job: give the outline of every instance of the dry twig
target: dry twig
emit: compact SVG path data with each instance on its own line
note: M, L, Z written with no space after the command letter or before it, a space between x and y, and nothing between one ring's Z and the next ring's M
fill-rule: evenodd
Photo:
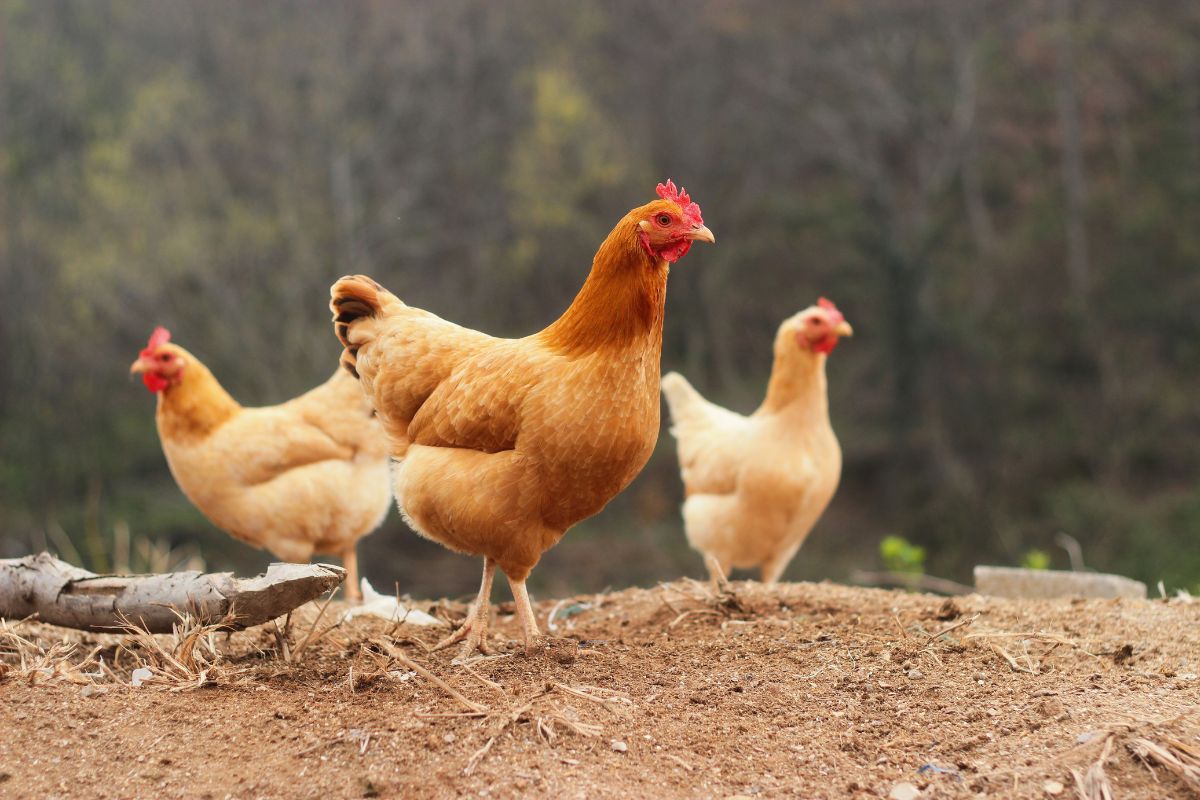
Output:
M471 700L452 687L427 669L409 658L401 651L387 642L379 639L372 639L372 643L384 650L390 656L408 669L430 681L447 694L475 714L482 716L488 713L488 708Z

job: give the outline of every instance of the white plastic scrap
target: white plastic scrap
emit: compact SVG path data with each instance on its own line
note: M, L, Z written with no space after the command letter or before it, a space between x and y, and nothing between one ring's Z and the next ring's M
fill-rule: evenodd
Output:
M364 577L360 582L363 599L361 604L350 608L342 619L348 620L363 615L378 617L386 620L424 626L433 626L444 625L443 622L422 611L409 608L401 604L395 596L379 594Z
M131 683L134 688L139 688L147 681L153 678L153 673L149 668L141 667L134 670L131 675Z

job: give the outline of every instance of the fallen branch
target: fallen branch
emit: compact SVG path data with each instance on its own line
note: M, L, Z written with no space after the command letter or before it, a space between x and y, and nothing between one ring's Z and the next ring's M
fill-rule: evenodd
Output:
M347 573L342 568L323 564L272 564L264 575L246 579L235 578L231 573L202 573L195 571L133 576L99 575L75 567L44 553L19 559L0 559L0 618L20 618L35 614L41 622L90 631L118 632L132 624L150 633L170 633L182 615L188 615L200 625L222 623L222 629L241 629L268 622L338 587Z
M885 571L879 572L856 570L850 574L850 583L871 586L896 587L945 595L966 595L975 592L974 588L951 580L922 574Z

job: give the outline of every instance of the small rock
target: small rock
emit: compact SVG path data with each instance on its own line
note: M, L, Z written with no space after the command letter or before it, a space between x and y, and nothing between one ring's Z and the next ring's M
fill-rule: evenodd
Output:
M623 753L627 751L628 747L626 743L622 741L618 740L613 740L609 743L613 751Z
M456 735L453 733L447 733L442 737L444 742L449 743L453 743L456 739Z
M1056 718L1064 713L1064 706L1060 699L1056 697L1050 697L1045 699L1039 704L1038 709L1043 716L1051 718Z
M909 679L916 680L920 680L924 678L923 674L920 670L916 669L912 669L908 671L907 676Z
M80 692L81 697L88 698L102 694L108 691L106 687L91 685L87 685L82 688Z
M950 621L959 618L963 613L953 598L947 598L937 612L936 618L942 621Z
M573 665L578 658L579 642L573 639L559 638L550 638L546 644L546 652L554 661L565 666Z
M1065 788L1062 783L1054 780L1048 780L1043 785L1043 790L1049 795L1054 796L1058 796L1062 794Z
M977 672L973 675L973 679L977 682L982 683L986 683L988 679L987 673L981 672Z
M1134 653L1134 649L1133 645L1126 643L1113 653L1113 660L1115 664L1122 665L1128 663L1133 659Z
M894 785L891 790L888 796L889 800L915 800L921 796L921 792L913 783L903 782Z

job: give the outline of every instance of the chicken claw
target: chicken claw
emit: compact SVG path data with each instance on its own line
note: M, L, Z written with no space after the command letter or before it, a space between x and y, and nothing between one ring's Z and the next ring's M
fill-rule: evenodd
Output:
M490 655L492 651L487 642L487 633L489 612L486 602L479 613L474 605L467 618L459 628L432 647L430 652L440 651L460 642L466 640L459 658L470 658L476 651L485 655Z
M466 639L460 658L468 658L477 651L486 655L491 653L486 637L489 621L491 587L497 563L489 558L485 558L484 570L479 594L472 606L464 623L454 632L434 646L431 652L442 650Z

